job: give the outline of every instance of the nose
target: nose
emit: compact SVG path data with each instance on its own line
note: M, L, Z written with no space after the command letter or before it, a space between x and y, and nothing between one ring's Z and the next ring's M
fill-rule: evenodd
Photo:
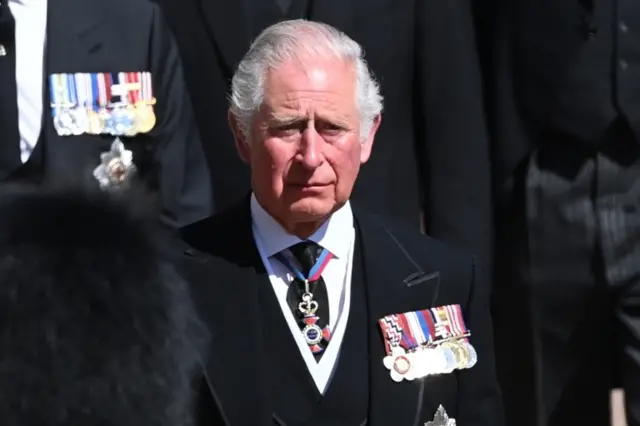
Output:
M324 142L323 140L313 126L309 126L302 134L300 145L299 160L302 165L309 170L313 170L319 167L323 163L324 159L322 152L322 146Z

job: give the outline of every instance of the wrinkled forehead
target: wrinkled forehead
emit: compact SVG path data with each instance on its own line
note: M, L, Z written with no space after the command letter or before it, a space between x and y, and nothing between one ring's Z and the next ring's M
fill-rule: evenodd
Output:
M265 93L264 106L269 110L275 111L283 109L302 109L316 108L340 111L344 114L349 114L356 109L356 75L354 65L343 60L333 58L313 57L285 61L275 68L268 70L265 79Z

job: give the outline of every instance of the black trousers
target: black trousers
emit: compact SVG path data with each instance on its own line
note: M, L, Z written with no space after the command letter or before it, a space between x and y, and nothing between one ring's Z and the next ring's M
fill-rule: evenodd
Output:
M640 426L640 147L624 124L616 123L598 147L549 134L523 167L520 182L520 194L505 221L498 244L494 314L498 370L505 397L508 426L605 426L609 424L609 393L617 379L625 390L629 426Z

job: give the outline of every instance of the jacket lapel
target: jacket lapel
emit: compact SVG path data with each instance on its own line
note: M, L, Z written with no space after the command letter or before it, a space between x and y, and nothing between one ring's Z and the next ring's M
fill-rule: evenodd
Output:
M261 353L262 334L258 314L258 285L268 284L262 263L253 240L249 204L245 203L228 215L223 226L209 226L209 221L201 222L189 231L186 239L196 248L186 248L181 268L189 277L192 293L201 320L207 325L211 335L211 346L203 355L208 384L226 424L232 426L248 424L267 424L271 418L270 404L267 397L266 383L262 375L264 358ZM216 258L207 253L216 254Z
M391 379L389 370L384 367L383 359L386 355L383 337L377 321L386 315L421 309L432 306L436 301L439 288L439 280L428 278L435 276L433 271L423 271L394 236L377 218L363 214L354 209L358 229L357 236L361 243L356 246L362 251L368 300L370 380L369 422L370 426L385 426L391 424L414 425L422 416L425 381L421 380L397 383Z
M114 29L108 29L103 25L108 14L107 3L99 1L83 0L58 0L48 3L46 58L46 68L55 72L63 72L72 73L82 69L99 68L102 64L95 64L103 45L103 41L112 33ZM69 11L74 11L70 15Z

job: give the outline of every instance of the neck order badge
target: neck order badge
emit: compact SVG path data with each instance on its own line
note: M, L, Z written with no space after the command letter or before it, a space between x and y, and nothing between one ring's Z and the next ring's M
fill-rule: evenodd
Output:
M317 314L319 303L314 299L313 288L321 279L322 273L332 257L332 254L324 248L315 263L310 269L306 277L300 269L294 266L290 260L281 253L275 255L276 259L289 269L295 277L296 282L291 283L290 285L303 284L303 291L297 309L302 316L301 320L302 324L302 332L306 342L309 346L312 353L317 354L321 353L325 348L331 337L331 331L328 324L322 328L318 325L319 317Z

